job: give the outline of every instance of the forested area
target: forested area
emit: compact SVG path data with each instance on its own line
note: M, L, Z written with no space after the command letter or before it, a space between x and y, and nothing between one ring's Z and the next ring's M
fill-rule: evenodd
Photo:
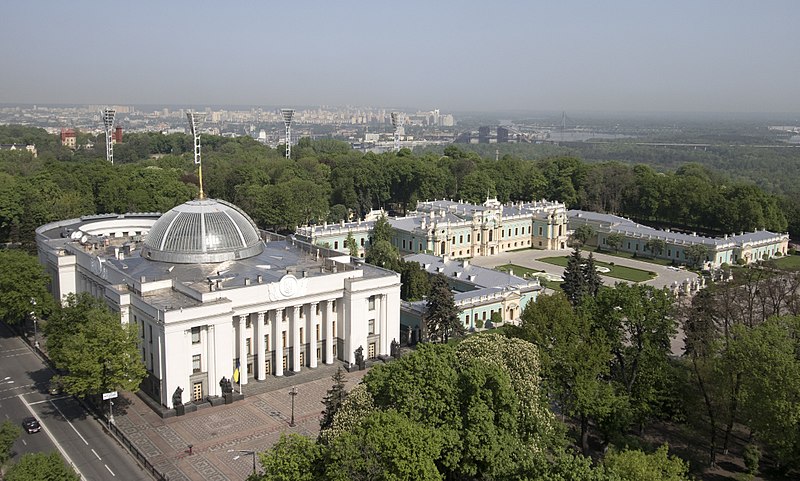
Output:
M298 225L362 216L372 208L384 208L399 215L414 207L418 200L449 198L478 203L493 195L503 202L548 198L565 202L568 207L620 214L647 223L710 233L737 232L763 228L800 235L800 212L791 198L765 192L749 182L735 181L695 163L684 165L674 172L658 172L651 167L614 162L588 163L570 154L532 159L508 155L494 161L450 145L441 153L428 152L415 154L408 150L378 155L353 151L345 142L301 139L288 160L281 149L270 149L249 138L202 137L205 191L209 196L230 201L241 207L263 228L289 232ZM56 138L35 127L0 126L0 139L4 142L36 142L40 157L17 151L0 151L0 240L30 245L35 227L50 221L95 213L143 211L164 211L197 195L197 173L191 158L191 144L187 135L127 134L123 143L115 146L115 165L109 165L104 159L103 137L94 140L94 148L72 151L59 146Z

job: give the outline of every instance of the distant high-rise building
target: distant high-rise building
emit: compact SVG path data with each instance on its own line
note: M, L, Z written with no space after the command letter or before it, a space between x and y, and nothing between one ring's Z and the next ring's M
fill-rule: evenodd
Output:
M508 138L509 130L506 128L501 126L497 126L497 143L506 143L508 142Z
M455 123L453 115L449 114L445 114L440 117L441 121L440 123L442 127L452 127L456 124Z
M471 140L471 136L470 132L462 132L455 138L454 143L464 143L469 144Z
M478 143L489 143L490 133L490 127L486 126L481 126L478 130Z

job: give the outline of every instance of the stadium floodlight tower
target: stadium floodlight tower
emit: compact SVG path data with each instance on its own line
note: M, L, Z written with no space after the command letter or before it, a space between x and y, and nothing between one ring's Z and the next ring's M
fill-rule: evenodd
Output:
M202 172L200 138L200 127L205 117L204 113L190 112L186 113L190 127L190 131L193 137L194 151L194 162L198 167L199 189L199 199L204 199Z
M112 136L115 113L114 109L107 108L101 111L101 114L104 125L106 145L106 154L107 160L113 164L113 143Z
M295 110L293 109L283 108L285 109L281 109L281 113L285 126L286 152L286 158L289 159L291 158L291 124Z
M400 138L399 131L404 121L403 114L398 112L391 112L390 116L392 125L394 130L393 134L394 144L394 150L395 152L399 151L400 147Z

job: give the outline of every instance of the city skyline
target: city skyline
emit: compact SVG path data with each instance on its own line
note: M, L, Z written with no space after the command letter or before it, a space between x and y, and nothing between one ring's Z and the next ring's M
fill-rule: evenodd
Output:
M186 105L371 105L437 108L450 111L497 111L800 112L800 88L796 82L800 66L790 49L800 41L791 1L775 0L762 4L682 1L661 5L625 1L559 4L510 1L491 5L475 2L407 2L396 4L307 2L255 3L224 9L215 4L180 1L165 4L147 0L135 6L87 1L54 4L13 0L6 5L0 42L17 47L0 51L0 61L8 66L0 95L0 103Z

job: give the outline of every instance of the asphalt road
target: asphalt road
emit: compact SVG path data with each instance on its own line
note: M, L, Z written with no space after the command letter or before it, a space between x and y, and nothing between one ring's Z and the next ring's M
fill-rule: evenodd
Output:
M129 453L110 436L104 433L104 429L74 398L67 396L50 396L47 390L52 373L48 366L20 339L14 335L7 326L0 324L0 414L0 421L8 420L20 426L23 418L33 415L41 422L42 428L41 432L30 434L24 432L14 445L14 461L25 453L58 451L81 475L83 480L92 481L122 480L127 481L152 480L151 476L139 467Z

